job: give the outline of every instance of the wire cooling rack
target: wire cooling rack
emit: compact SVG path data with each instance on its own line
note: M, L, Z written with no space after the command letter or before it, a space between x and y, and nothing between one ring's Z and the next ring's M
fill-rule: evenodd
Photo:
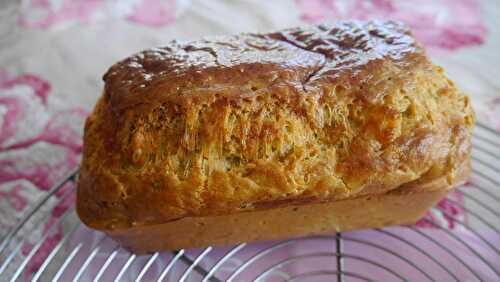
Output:
M437 217L423 219L424 227L409 226L359 231L294 239L283 241L235 245L231 247L176 251L137 256L126 251L101 233L88 229L80 223L74 211L75 181L79 171L74 171L51 189L0 242L0 281L237 281L500 281L500 135L480 123L476 128L473 136L473 174L469 183L456 189L457 193L448 196L447 207L441 207Z

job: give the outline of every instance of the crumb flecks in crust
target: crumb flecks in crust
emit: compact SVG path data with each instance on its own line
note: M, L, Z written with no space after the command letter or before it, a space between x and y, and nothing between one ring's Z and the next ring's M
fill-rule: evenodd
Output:
M103 79L106 83L104 93L86 124L83 162L78 190L78 211L84 222L93 227L109 229L164 222L184 217L226 214L303 203L330 201L381 193L419 183L438 183L436 179L446 178L444 189L462 180L454 176L470 155L470 134L474 117L467 98L445 77L442 70L430 63L405 26L392 22L352 22L331 26L312 26L265 34L248 34L184 43L174 42L166 47L147 50L113 65Z

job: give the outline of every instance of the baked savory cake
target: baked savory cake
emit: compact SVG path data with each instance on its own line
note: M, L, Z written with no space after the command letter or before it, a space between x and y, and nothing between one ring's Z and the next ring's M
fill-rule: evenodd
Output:
M140 52L112 66L104 76L105 86L103 94L85 125L83 161L78 184L77 211L82 221L92 228L104 231L133 251L140 253L152 251L230 244L245 241L276 239L326 232L412 223L422 217L427 209L447 194L450 189L465 180L469 173L470 139L474 116L469 101L444 74L442 69L432 64L406 27L400 23L371 21L312 26L264 34L245 34L186 42L173 41L168 46Z

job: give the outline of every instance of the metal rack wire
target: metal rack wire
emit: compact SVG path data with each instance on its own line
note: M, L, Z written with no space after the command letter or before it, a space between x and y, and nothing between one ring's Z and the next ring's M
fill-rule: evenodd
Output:
M465 202L449 199L453 206L464 211L469 216L466 220L449 211L443 211L443 216L470 237L465 238L460 234L429 219L423 219L431 228L419 228L412 226L378 229L294 239L285 241L254 244L241 244L228 248L207 248L200 250L181 250L169 253L156 253L145 256L138 256L126 252L104 235L85 228L77 219L72 205L50 224L49 219L57 208L57 204L66 201L75 195L74 183L79 173L76 169L56 185L0 241L0 281L30 280L35 281L212 281L374 281L427 281L500 281L500 134L479 123L474 133L473 144L473 174L469 185L458 188ZM57 228L62 229L61 236L48 247L44 247ZM45 233L40 231L44 225Z

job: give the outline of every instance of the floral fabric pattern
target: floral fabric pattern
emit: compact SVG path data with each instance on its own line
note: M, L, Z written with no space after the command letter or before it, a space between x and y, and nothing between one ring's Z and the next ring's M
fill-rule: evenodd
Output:
M33 202L67 173L78 165L82 146L82 134L83 122L87 112L81 108L55 109L49 105L50 83L33 74L24 74L9 78L5 71L2 71L3 75L0 81L0 207L4 209L11 208L17 212L7 213L0 217L0 235L4 235L9 226L25 212L29 204Z
M24 27L39 28L44 29L55 25L72 24L83 24L105 19L110 17L117 18L124 18L139 24L153 27L157 27L167 25L171 23L175 20L176 0L24 0L23 3L21 13L18 20L20 25Z
M383 0L307 0L295 0L300 10L302 18L309 22L318 22L326 20L342 20L357 19L361 20L378 19L391 19L405 22L410 25L415 36L428 47L451 50L480 44L484 42L486 34L486 29L481 19L479 0L427 0L419 1L417 5L411 1Z

